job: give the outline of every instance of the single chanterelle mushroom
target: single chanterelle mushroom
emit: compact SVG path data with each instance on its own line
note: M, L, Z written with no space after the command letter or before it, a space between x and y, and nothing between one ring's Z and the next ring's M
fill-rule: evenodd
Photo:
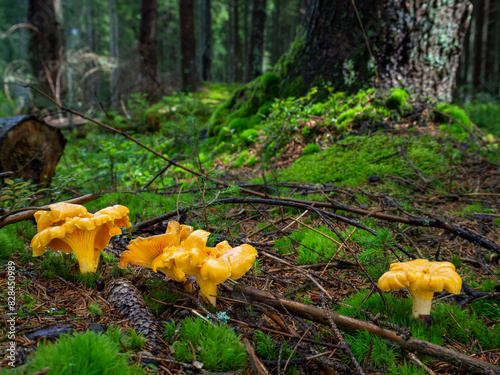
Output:
M462 281L453 264L449 262L430 262L425 259L419 259L407 262L391 264L390 270L382 275L378 281L378 287L383 291L391 291L407 288L413 298L412 316L419 319L419 315L429 315L434 292L445 290L453 294L459 294L461 289Z
M48 206L51 211L39 211L34 214L37 224L38 233L32 239L33 256L39 256L43 254L47 247L53 250L69 253L73 252L78 260L81 273L95 272L99 261L100 253L109 243L111 237L122 233L121 228L131 226L128 216L129 210L125 206L117 205L103 209L94 214L89 213L84 206L62 202Z
M250 269L258 254L255 248L247 244L233 248L225 241L217 244L215 248L206 247L207 240L210 233L203 230L197 230L192 233L176 248L165 249L161 259L163 265L170 264L174 264L187 275L195 276L200 287L203 299L215 306L216 304L217 285L223 282L229 278L236 279L240 278Z
M124 269L129 264L137 265L153 269L155 272L160 271L169 277L173 280L181 282L186 282L186 275L176 266L174 262L162 262L161 258L165 251L172 250L176 250L179 246L193 231L192 227L185 225L181 225L175 221L170 221L167 226L166 234L153 236L145 238L140 237L130 242L128 246L129 250L123 253L120 260L119 267Z

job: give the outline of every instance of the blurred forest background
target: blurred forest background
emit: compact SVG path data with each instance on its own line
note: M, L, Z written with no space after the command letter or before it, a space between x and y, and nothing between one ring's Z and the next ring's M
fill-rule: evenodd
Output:
M60 66L54 68L54 83L61 99L66 105L85 110L94 109L97 103L94 91L106 106L117 107L134 92L144 92L154 99L182 89L193 91L199 88L200 80L233 83L247 81L271 67L288 48L307 6L304 0L255 1L266 8L260 19L266 24L262 32L265 39L260 71L247 76L246 72L251 24L251 1L225 0L184 1L170 0L163 1L149 0L140 1L118 0L52 1L32 1L13 4L11 0L0 3L0 19L3 26L0 53L0 69L3 73L3 81L32 82L44 79L45 71L30 51L34 51L30 45L37 36L27 23L36 24L44 21L45 14L38 20L35 12L54 12L58 23L53 26L53 33L59 40L57 46L48 46L45 57L58 57ZM20 111L25 111L30 102L29 91L6 86L1 98L4 107L8 99L16 100L15 107ZM192 82L182 83L182 59L190 59L192 55L195 72L189 72ZM181 48L181 33L188 34L189 42L185 48ZM40 73L38 77L32 74L33 68Z
M177 91L196 91L202 81L230 83L248 82L271 68L289 48L308 6L308 0L257 0L249 1L227 0L146 0L140 1L120 0L33 0L15 3L11 0L1 0L0 5L1 34L0 65L3 81L40 83L42 88L68 106L85 111L98 109L97 96L106 107L121 108L133 93L143 92L151 102ZM457 76L455 100L464 103L489 104L497 101L500 87L500 2L491 0L473 0L474 8L470 26L465 39ZM3 116L30 111L33 103L29 90L5 84L0 97L0 110ZM43 43L30 25L39 26L52 16L50 27ZM40 59L55 61L57 66L42 66ZM261 11L252 17L253 8ZM48 75L52 79L44 84Z

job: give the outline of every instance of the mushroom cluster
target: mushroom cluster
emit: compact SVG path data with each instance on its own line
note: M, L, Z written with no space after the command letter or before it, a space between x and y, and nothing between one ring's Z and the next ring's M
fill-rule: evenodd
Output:
M215 306L216 302L217 285L230 278L237 279L243 276L250 268L258 255L255 248L247 244L232 248L227 241L217 244L214 248L205 246L210 233L203 230L193 231L192 227L181 225L174 221L169 221L166 234L147 238L139 238L131 242L129 246L129 251L123 253L119 267L125 268L128 263L152 268L155 272L160 271L176 281L186 281L186 275L195 276L204 300Z
M430 315L432 300L434 292L439 292L445 290L453 294L459 294L461 289L462 281L453 264L449 262L430 262L425 259L417 259L412 261L391 264L390 270L382 275L378 281L378 287L383 291L392 291L407 288L412 297L413 302L412 313L413 317L418 318L422 315Z
M93 214L89 213L84 206L62 202L48 206L51 211L39 211L35 213L38 233L33 237L31 244L33 251L33 256L39 256L44 253L47 247L53 250L69 253L73 252L78 260L80 272L85 273L95 272L99 261L100 253L109 243L110 239L114 236L122 233L120 228L131 226L128 216L129 211L127 207L119 205L105 208Z

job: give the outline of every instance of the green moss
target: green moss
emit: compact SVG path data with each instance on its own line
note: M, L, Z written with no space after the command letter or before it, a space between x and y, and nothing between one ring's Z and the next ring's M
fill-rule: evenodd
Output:
M249 151L245 150L243 151L242 151L232 163L231 166L231 168L238 168L242 167L245 163Z
M409 97L407 92L403 89L399 88L396 89L392 89L390 94L385 101L386 107L392 110L396 110L401 112L407 105L408 97Z
M253 154L249 156L246 162L246 166L248 167L252 167L258 162L257 158L255 154Z
M399 325L411 328L413 337L432 342L438 345L443 345L445 336L468 345L476 339L479 344L475 344L473 350L486 350L500 347L500 329L498 325L491 327L486 326L480 317L473 311L463 310L451 303L439 302L433 303L431 314L436 322L431 326L427 325L422 322L411 317L411 311L412 305L411 298L398 299L391 293L384 293L389 308L392 322ZM362 308L370 311L374 314L387 314L380 295L374 294L365 301L369 291L364 291L352 295L345 302L346 306L342 306L336 311L340 314L353 316L360 305L364 304Z
M310 143L306 145L306 146L302 151L302 156L309 155L311 155L319 152L320 151L320 147L316 144Z
M244 130L239 136L244 145L249 145L256 142L256 141L258 137L258 133L256 129L246 129L248 130Z
M388 158L373 164L371 163L384 156L397 152L397 146L406 141L408 156L424 175L431 175L442 172L450 162L453 156L451 146L444 149L431 137L397 136L388 136L379 134L371 137L365 136L348 136L338 143L318 153L301 157L288 169L282 172L282 179L299 179L306 182L321 183L334 181L340 184L351 186L358 186L367 181L368 177L377 172L405 177L411 179L415 178L415 173L411 166L397 158Z
M248 118L235 118L228 122L227 127L232 130L233 130L237 133L238 133L242 132L248 128L249 120Z
M180 330L178 334L178 340L173 343L174 355L177 360L190 363L193 359L191 347L188 342L188 340L197 351L196 355L198 360L204 364L204 369L210 371L224 372L241 370L246 368L248 361L248 356L239 338L230 327L223 325L207 323L199 318L186 318L183 322ZM173 321L169 323L165 323L165 336L168 342L172 339L176 329L176 325Z
M44 343L35 351L34 356L28 362L27 366L22 373L31 374L50 366L50 373L55 375L59 374L63 375L80 374L104 374L115 375L141 374L142 370L135 366L129 364L126 356L120 355L118 346L105 335L93 333L91 330L84 333L78 332L73 335L69 334L62 335L56 344L48 343Z
M2 262L11 260L12 257L16 255L20 255L22 259L28 259L30 256L31 250L28 245L28 243L36 233L36 228L32 222L28 221L24 221L18 223L12 224L5 227L0 230L0 259Z

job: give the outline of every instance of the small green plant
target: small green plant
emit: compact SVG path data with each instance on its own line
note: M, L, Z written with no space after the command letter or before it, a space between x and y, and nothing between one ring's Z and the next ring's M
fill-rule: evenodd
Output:
M365 330L353 335L345 335L345 339L347 343L351 344L351 351L358 362L362 363L365 361L371 347L371 354L369 358L370 362L377 368L384 368L392 363L394 363L396 358L396 351L394 347L388 347L386 343L379 336L371 335Z
M102 306L98 303L93 303L88 306L88 309L93 316L102 316L103 314L102 310Z
M241 344L239 338L229 326L207 323L201 319L197 318L194 319L189 317L184 320L178 334L178 340L173 343L174 355L177 360L184 362L191 362L193 358L190 342L197 351L196 354L198 360L204 364L204 368L209 371L234 371L246 368L248 361L248 356L244 348ZM170 340L177 328L175 322L165 323L165 330L164 335Z
M262 332L263 331L256 330L254 333L255 350L257 355L263 359L274 360L278 359L279 355L280 345L273 340L269 335ZM287 358L290 356L291 352L290 348L288 348L288 343L289 342L285 341L281 354L282 358Z
M103 260L108 263L115 263L116 261L115 257L114 256L111 252L103 251L101 252L102 258Z
M179 300L180 296L174 293L163 287L155 290L150 293L149 296L145 296L145 301L148 305L153 313L157 316L161 315L164 312L169 308L165 303L174 303Z
M44 343L35 351L34 356L29 359L27 366L22 373L31 374L50 366L50 374L59 375L96 374L123 375L141 374L142 370L134 365L130 365L126 356L119 355L119 350L118 345L111 340L105 335L95 333L91 331L83 332L78 332L73 335L69 334L61 335L56 344L48 343Z
M138 334L134 329L130 328L123 330L119 325L112 324L107 328L106 334L113 342L120 346L121 350L123 350L123 346L129 350L139 351L143 348L147 341L148 340L143 337L142 333Z
M393 375L425 375L428 373L424 370L426 369L421 368L414 364L410 363L409 363L405 360L404 359L402 364L399 364L395 362L390 364L388 370L388 374Z
M355 238L355 242L364 250L358 257L358 259L365 268L370 276L376 281L382 274L388 270L391 262L391 259L388 254L388 247L392 246L393 239L392 232L385 228L378 231L378 235L374 236L370 233L360 231Z

